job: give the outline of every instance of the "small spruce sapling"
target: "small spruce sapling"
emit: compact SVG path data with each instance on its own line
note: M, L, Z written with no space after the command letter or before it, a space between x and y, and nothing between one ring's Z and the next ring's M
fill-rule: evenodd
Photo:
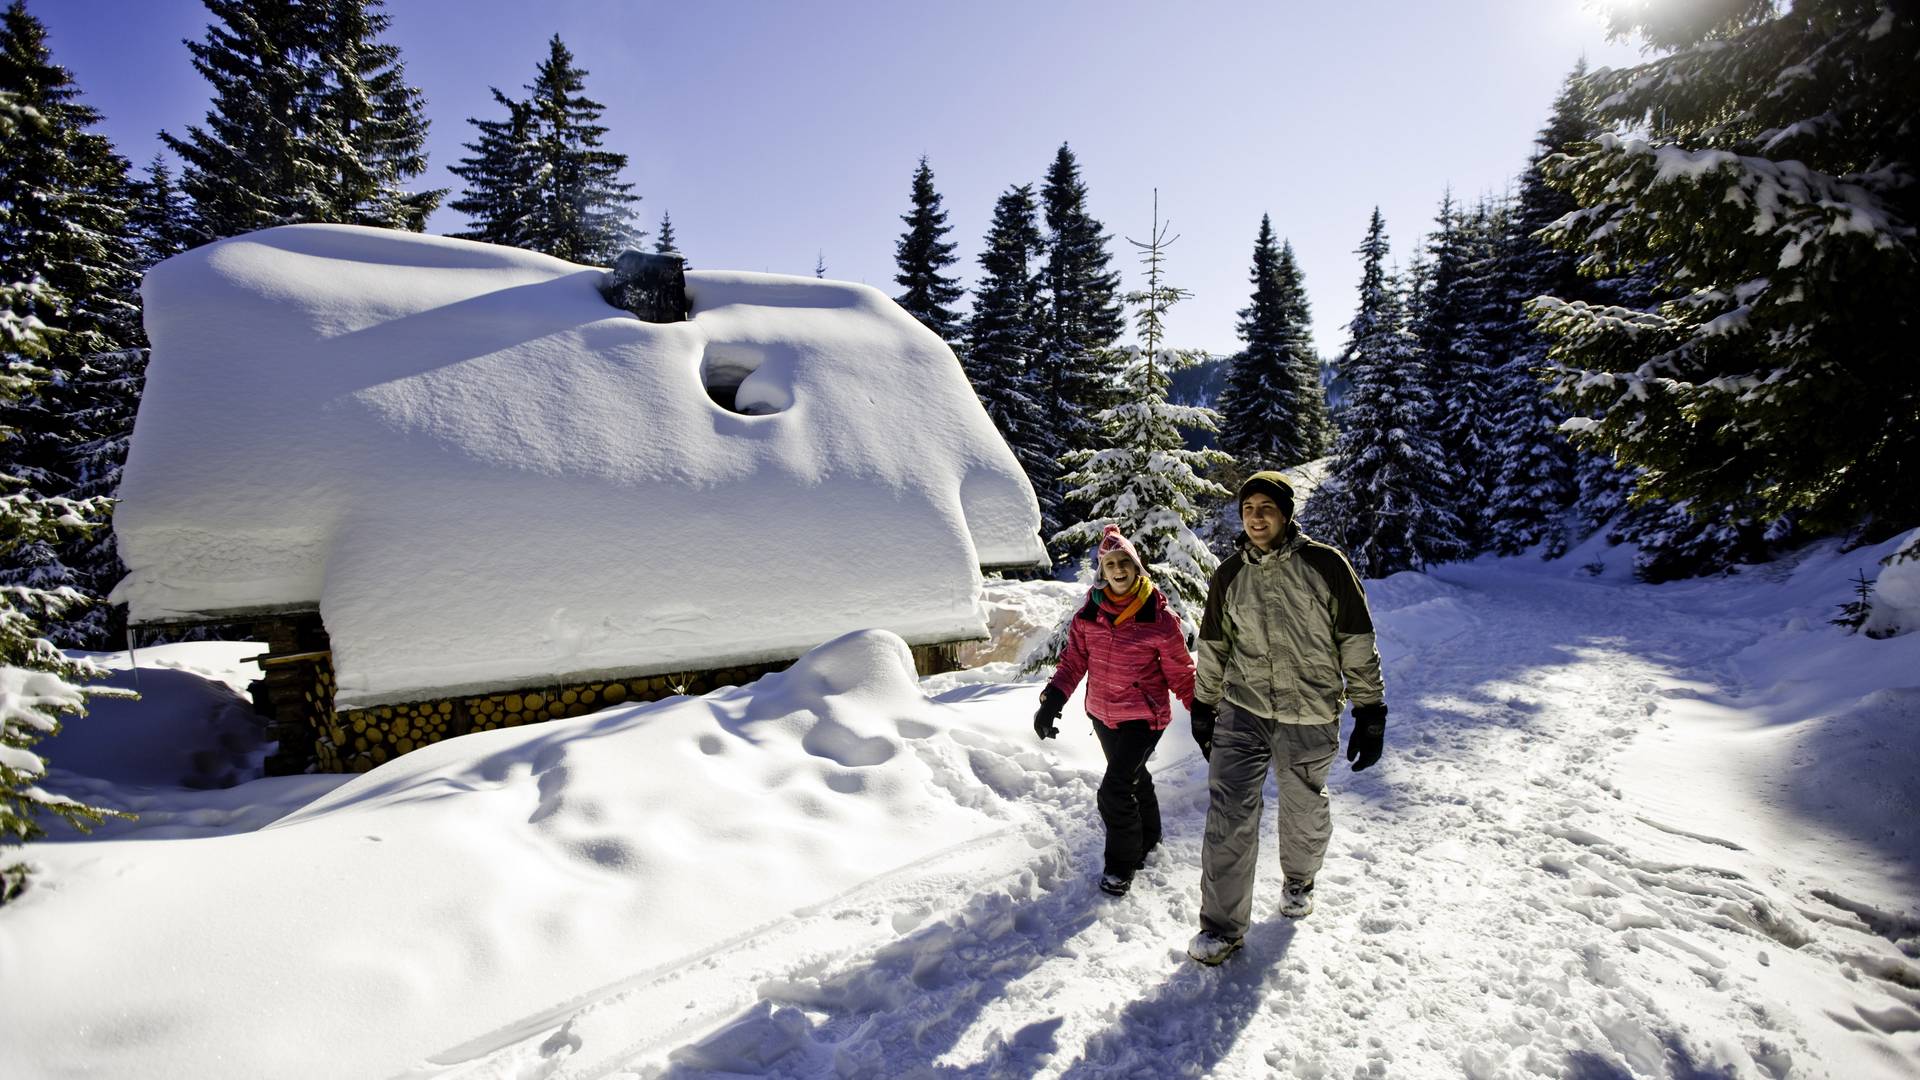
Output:
M1854 599L1838 605L1841 615L1830 620L1831 624L1846 628L1850 633L1857 632L1870 616L1872 610L1871 595L1875 584L1866 577L1863 568L1853 582Z
M1140 345L1118 350L1112 360L1124 369L1123 400L1098 415L1104 446L1066 454L1068 501L1086 507L1086 518L1058 532L1052 540L1077 551L1090 548L1106 523L1116 524L1135 544L1151 578L1184 625L1190 646L1197 634L1209 580L1219 561L1193 531L1211 501L1228 499L1230 492L1201 474L1232 460L1220 450L1186 450L1179 428L1217 431L1219 418L1212 409L1170 404L1168 369L1193 365L1203 354L1165 347L1164 319L1169 308L1190 294L1163 279L1169 225L1158 218L1156 191L1154 227L1148 242L1128 240L1141 251L1148 287L1125 298L1139 308L1136 316ZM1035 667L1054 662L1064 644L1071 615L1029 665ZM1083 563L1083 577L1092 580L1093 567Z

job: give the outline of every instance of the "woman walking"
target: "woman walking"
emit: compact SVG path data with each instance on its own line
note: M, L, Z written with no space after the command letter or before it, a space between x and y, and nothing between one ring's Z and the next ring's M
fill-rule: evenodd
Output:
M1107 524L1097 550L1100 579L1074 618L1055 674L1043 690L1041 705L1034 718L1035 732L1042 740L1058 734L1055 724L1067 700L1084 676L1088 684L1085 705L1108 764L1096 802L1107 834L1100 888L1113 896L1127 893L1134 875L1161 837L1159 806L1146 763L1171 719L1170 694L1192 708L1195 670L1180 621L1146 575L1137 551L1116 526Z

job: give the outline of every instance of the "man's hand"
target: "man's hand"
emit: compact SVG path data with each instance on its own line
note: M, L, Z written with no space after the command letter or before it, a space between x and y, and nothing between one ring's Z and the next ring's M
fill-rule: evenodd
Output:
M1346 756L1355 772L1361 771L1377 763L1383 750L1384 728L1388 710L1384 703L1365 705L1355 705L1352 710L1354 725L1348 741Z
M1196 699L1190 707L1192 731L1204 759L1209 760L1213 739L1217 714L1217 704L1203 702Z
M1042 740L1058 736L1058 730L1055 723L1063 710L1067 697L1049 683L1042 691L1041 704L1033 719L1033 724L1036 735Z

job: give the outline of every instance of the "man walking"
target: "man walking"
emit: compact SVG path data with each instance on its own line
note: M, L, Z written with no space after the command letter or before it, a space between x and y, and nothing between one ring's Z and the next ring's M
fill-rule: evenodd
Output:
M1237 493L1244 529L1238 552L1221 563L1211 580L1199 636L1193 732L1209 765L1210 804L1203 843L1201 930L1188 947L1189 956L1203 964L1217 965L1239 948L1250 921L1265 776L1270 762L1279 782L1279 856L1286 881L1280 914L1298 919L1313 911L1313 890L1332 829L1325 781L1338 748L1339 713L1344 699L1352 698L1354 723L1346 754L1355 772L1373 765L1381 754L1387 708L1373 626L1362 586L1340 550L1304 536L1293 521L1295 493L1280 472L1261 471L1248 478Z

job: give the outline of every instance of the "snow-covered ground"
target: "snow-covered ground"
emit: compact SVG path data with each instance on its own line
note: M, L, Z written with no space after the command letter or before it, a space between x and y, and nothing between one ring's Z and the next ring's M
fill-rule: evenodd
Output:
M1736 577L1649 587L1621 580L1625 555L1585 550L1559 562L1492 560L1371 583L1392 708L1386 757L1374 771L1333 775L1336 829L1313 916L1297 923L1277 916L1279 869L1266 848L1249 947L1217 971L1183 958L1196 922L1205 774L1180 719L1155 758L1168 840L1122 900L1098 893L1097 745L1072 704L1060 740L1037 744L1028 724L1038 691L1007 662L916 682L899 640L880 632L849 635L750 687L451 740L357 777L284 778L199 790L252 760L244 726L230 710L249 646L187 645L140 655L148 721L201 747L187 767L90 747L84 719L47 749L57 787L141 810L142 820L29 848L34 886L0 913L0 1035L8 1076L479 1078L629 1076L1913 1077L1920 1066L1920 633L1875 641L1827 625L1851 578L1895 545L1841 554L1830 543ZM993 588L1008 634L1036 627L1071 596L1047 583Z

